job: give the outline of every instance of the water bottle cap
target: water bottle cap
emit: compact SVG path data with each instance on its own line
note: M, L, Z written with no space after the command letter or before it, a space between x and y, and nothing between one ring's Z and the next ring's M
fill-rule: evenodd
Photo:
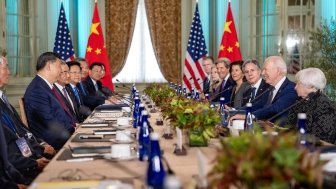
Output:
M298 113L298 119L306 119L307 118L306 113Z
M220 101L224 101L226 99L224 97L220 97Z
M180 180L177 176L173 175L170 175L165 179L164 184L165 187L164 188L174 189L178 189L182 188L182 185Z
M248 102L250 103L246 103L246 107L252 107L252 103Z
M134 99L139 99L138 95L137 97L136 95Z
M144 107L144 104L142 103L140 103L139 107Z
M159 137L160 139L159 133L153 132L150 134L150 139L153 140L159 140Z
M148 115L148 112L145 110L143 110L142 113L142 115Z

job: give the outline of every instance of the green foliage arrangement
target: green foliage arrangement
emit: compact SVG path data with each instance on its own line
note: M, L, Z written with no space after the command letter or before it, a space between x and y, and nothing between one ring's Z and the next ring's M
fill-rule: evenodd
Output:
M336 90L336 71L335 73L336 65L336 50L335 52L336 44L336 19L331 19L330 21L324 20L318 28L314 31L310 31L311 37L311 43L309 51L308 49L307 57L305 57L306 62L304 67L317 67L321 69L326 75L328 83Z
M203 136L207 139L215 136L214 126L220 122L220 117L218 113L213 109L209 108L209 104L195 101L176 95L175 91L169 88L168 86L155 84L148 87L143 91L161 108L162 115L167 119L169 119L172 126L187 130L190 129L195 129L200 130Z
M245 133L237 137L232 137L222 140L222 146L219 151L214 167L208 176L211 184L209 188L217 188L224 189L228 188L251 189L276 189L301 187L306 188L321 188L322 182L322 167L324 163L320 161L318 152L312 153L302 148L298 148L296 135L292 133L283 133L278 136L266 136L260 133L252 134Z

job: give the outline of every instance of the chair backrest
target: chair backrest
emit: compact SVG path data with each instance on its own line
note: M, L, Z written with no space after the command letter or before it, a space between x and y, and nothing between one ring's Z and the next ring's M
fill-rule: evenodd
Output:
M24 98L22 97L23 98L19 98L19 103L20 115L21 119L24 124L24 125L28 127L28 122L25 109L24 104Z

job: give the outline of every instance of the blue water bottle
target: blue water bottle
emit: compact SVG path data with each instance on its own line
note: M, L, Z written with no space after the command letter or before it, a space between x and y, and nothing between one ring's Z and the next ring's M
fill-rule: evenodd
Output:
M150 138L150 154L148 167L147 174L147 182L148 188L153 189L163 189L164 181L166 175L161 159L161 151L159 143L159 134L157 133L151 133Z
M244 123L244 131L251 133L253 133L253 123L252 108L252 103L247 103L246 106L246 115Z
M307 138L306 120L307 117L305 113L298 113L297 122L297 124L299 132L299 144L306 146L308 145Z
M148 123L148 115L147 111L144 110L142 114L142 124L139 128L139 160L142 161L147 160L149 156L150 148L150 141Z
M134 100L133 115L133 128L137 128L137 126L138 120L137 120L139 116L139 111L138 113L140 101L139 97L135 97Z
M220 106L221 122L221 126L223 127L227 127L228 125L228 113L226 109L225 108L225 99L226 98L222 97L220 99Z

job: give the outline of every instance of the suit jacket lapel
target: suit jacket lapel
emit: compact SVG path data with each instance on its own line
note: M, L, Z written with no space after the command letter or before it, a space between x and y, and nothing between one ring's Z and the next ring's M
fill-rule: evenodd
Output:
M272 103L274 101L282 95L282 93L283 89L287 86L288 82L288 79L286 78L282 85L280 87L275 96L275 98L274 96Z

